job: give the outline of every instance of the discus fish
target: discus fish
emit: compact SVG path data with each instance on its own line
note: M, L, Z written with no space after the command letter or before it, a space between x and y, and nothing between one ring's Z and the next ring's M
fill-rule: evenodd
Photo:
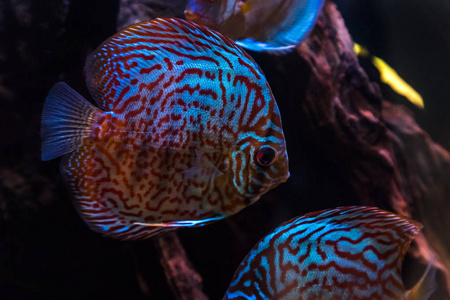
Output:
M107 236L120 239L141 239L158 235L178 227L200 226L234 214L258 200L261 195L285 181L289 177L286 147L279 110L266 79L256 63L243 50L221 34L189 21L177 19L158 19L132 25L109 38L88 56L85 69L88 89L100 109L94 106L64 83L58 83L51 89L44 105L42 120L42 159L49 160L65 154L61 167L64 178L75 197L75 203L81 215L92 229Z
M187 19L212 28L233 39L237 44L246 49L254 51L269 51L276 54L281 53L293 48L304 39L312 28L319 13L323 5L324 0L189 0L184 14Z
M257 243L238 268L224 299L385 299L427 299L435 291L434 280L435 270L429 265L423 277L412 290L406 292L401 277L401 268L404 257L412 240L418 233L421 227L419 223L398 215L372 207L359 207L353 206L326 210L310 213L293 219L283 224Z

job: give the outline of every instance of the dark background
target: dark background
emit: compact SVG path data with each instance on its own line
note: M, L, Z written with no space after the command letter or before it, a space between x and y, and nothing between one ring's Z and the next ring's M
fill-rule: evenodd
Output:
M0 299L145 299L135 278L138 272L154 288L151 292L155 299L171 299L158 259L158 254L152 241L129 243L112 240L91 232L75 211L59 175L58 160L41 163L39 130L41 109L47 92L55 82L62 80L89 98L84 82L83 67L86 55L119 28L149 16L182 16L184 1L80 0L58 0L36 1L0 0L0 264ZM424 97L425 109L420 110L382 84L383 95L390 100L410 107L420 125L443 147L450 150L450 74L450 2L443 0L341 0L336 2L355 41L365 46L375 55L384 59L412 86ZM213 299L219 299L224 292L237 265L249 249L238 241L230 245L227 237L236 231L244 232L253 239L252 244L283 221L304 212L352 202L352 195L344 194L343 182L323 175L287 183L282 187L291 193L289 197L301 197L308 200L300 209L292 205L289 201L270 192L256 204L229 220L194 230L180 230L180 237L189 256L204 279L205 292ZM361 60L372 79L377 80L378 73L367 61ZM310 187L310 182L323 183L324 188L334 192L316 191ZM268 212L275 200L281 209L275 212Z
M379 1L337 0L336 3L355 42L367 47L371 53L385 60L409 84L424 98L425 110L418 109L384 85L380 84L384 96L391 101L397 102L406 105L414 111L418 123L430 134L432 138L446 149L450 150L450 89L449 85L450 81L450 2L443 0L432 0L428 1L418 0L383 0ZM377 72L363 61L363 65L374 80L377 79Z

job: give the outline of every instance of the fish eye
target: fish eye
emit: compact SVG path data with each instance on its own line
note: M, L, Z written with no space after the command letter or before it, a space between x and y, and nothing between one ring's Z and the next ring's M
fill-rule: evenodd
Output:
M257 151L256 156L256 162L261 166L265 167L269 166L273 164L276 158L276 150L273 148L269 146L263 146Z

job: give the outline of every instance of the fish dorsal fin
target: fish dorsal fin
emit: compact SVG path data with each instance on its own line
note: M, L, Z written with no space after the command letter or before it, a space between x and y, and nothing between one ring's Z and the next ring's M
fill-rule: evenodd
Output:
M85 66L87 86L92 96L100 107L108 111L113 109L124 97L129 97L138 94L144 84L147 89L157 88L164 75L170 77L169 73L186 59L196 62L201 61L219 65L217 52L226 53L237 58L249 57L242 49L236 46L232 40L220 34L205 27L189 21L173 18L159 19L138 23L128 27L109 38L90 54Z
M409 248L411 242L416 236L422 228L421 224L406 217L374 207L356 206L349 206L347 207L339 207L334 209L310 213L299 218L295 223L309 223L308 219L314 220L315 228L322 226L327 226L331 230L339 230L343 229L353 233L348 236L362 242L358 243L349 242L348 247L361 247L361 252L368 252L372 251L381 254L375 257L374 262L378 264L384 265L385 272L389 273L393 280L398 284L403 286L401 275L401 267L405 256Z

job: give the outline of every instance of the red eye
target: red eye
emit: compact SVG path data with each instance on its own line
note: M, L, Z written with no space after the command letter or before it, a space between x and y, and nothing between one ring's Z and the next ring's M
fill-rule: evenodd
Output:
M261 166L266 167L272 165L275 160L276 156L276 150L269 146L263 146L257 151L256 158L256 162Z

